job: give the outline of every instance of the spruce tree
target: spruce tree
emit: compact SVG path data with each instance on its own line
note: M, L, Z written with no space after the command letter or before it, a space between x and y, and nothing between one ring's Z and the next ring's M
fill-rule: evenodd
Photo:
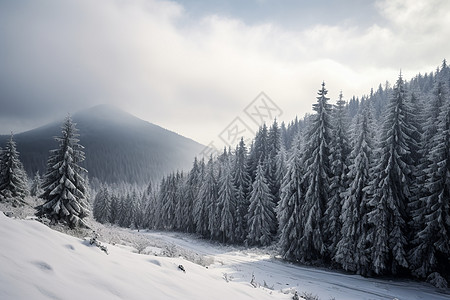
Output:
M331 171L332 177L330 181L330 194L325 213L325 237L327 244L329 254L333 257L336 252L336 248L340 238L342 224L340 219L341 213L341 208L343 204L342 194L347 188L347 177L349 161L349 155L351 150L348 135L348 130L349 124L342 93L341 91L333 112L332 117L333 124L331 148Z
M41 187L42 183L42 180L38 170L34 176L30 190L30 195L34 197L36 196L40 196L41 195L43 191Z
M279 223L279 243L281 250L281 254L283 258L294 261L299 261L303 259L304 254L300 243L303 231L301 219L303 219L302 212L302 207L305 201L304 196L305 188L303 185L303 170L300 143L298 138L292 147L292 152L287 164L288 168L282 182L281 189L281 199L277 208L277 216Z
M111 193L110 196L111 201L110 202L110 206L111 208L108 222L111 224L117 224L119 205L120 205L119 201L119 197L114 193Z
M44 179L43 188L44 192L41 197L46 201L40 208L40 214L48 217L54 222L63 222L72 227L81 226L87 226L84 219L89 214L88 201L86 198L87 189L83 175L88 172L79 164L85 159L83 148L79 143L77 130L69 115L64 122L62 129L62 135L55 138L59 145L59 148L51 151L47 164L47 170Z
M218 205L220 210L220 231L222 235L222 242L233 242L236 240L235 236L236 232L235 231L236 221L235 217L236 211L236 199L237 191L234 185L230 162L226 161L223 168L221 176L219 179L218 187Z
M324 240L325 224L324 218L330 193L330 188L331 168L329 156L330 156L331 134L331 105L327 103L330 100L326 96L328 92L325 88L325 83L322 83L322 87L318 92L317 103L313 105L313 110L317 113L312 118L306 137L304 160L305 170L305 183L307 187L302 213L302 228L304 228L301 240L301 252L306 254L305 259L310 260L318 259L326 255L326 245Z
M176 175L171 173L166 179L166 186L163 194L161 212L161 217L163 228L167 230L171 230L175 229L176 221L177 197Z
M183 202L183 230L191 233L195 232L195 225L194 206L200 189L202 176L201 171L197 158L195 158L192 168L187 177L185 191L185 198Z
M273 241L273 232L275 228L275 220L274 205L271 193L265 177L265 170L263 169L262 162L260 162L257 167L255 180L252 186L253 188L251 193L250 202L247 219L248 221L248 228L247 243L250 245L267 246Z
M93 216L97 221L101 223L105 223L109 222L111 215L111 199L110 194L106 185L103 185L103 186L97 194L94 200L93 211Z
M415 276L424 277L435 271L443 272L447 277L450 273L450 262L448 258L450 255L450 207L449 203L450 195L450 101L447 100L443 106L438 118L437 131L434 141L434 145L428 155L429 167L424 171L428 174L425 186L429 193L423 196L421 200L423 204L419 209L413 212L413 222L418 222L421 226L414 236L413 245L410 255L411 268Z
M341 233L341 237L338 243L334 260L340 264L344 270L355 271L359 274L368 275L370 268L369 264L370 256L368 249L369 245L367 244L369 227L368 218L368 207L369 195L367 189L370 183L370 169L372 164L374 147L372 115L368 103L360 112L357 116L355 129L353 140L353 149L350 155L351 162L347 176L349 181L349 185L346 191L342 193L343 201L341 219L342 224Z
M380 158L373 171L374 177L372 190L373 195L370 201L371 211L369 215L369 221L373 224L372 241L372 267L377 275L389 271L396 275L399 267L408 268L408 263L406 257L406 251L408 246L407 237L407 208L409 201L409 181L412 171L412 166L407 163L407 156L411 153L409 148L411 128L406 121L408 110L404 84L401 74L393 90L393 94L387 108L380 141Z
M214 165L213 160L211 155L206 167L204 180L199 192L197 200L194 207L195 213L196 232L201 235L205 237L210 236L209 215L209 210L211 203L217 200L217 184L214 173Z
M249 201L250 177L248 173L247 162L247 149L244 142L242 137L236 149L233 172L233 181L236 188L236 222L235 229L236 227L235 237L237 242L244 242L247 235L247 221L246 217L248 210L249 205Z
M16 204L23 200L28 193L27 180L27 176L24 170L24 168L19 158L19 153L16 149L16 144L13 139L13 135L11 133L10 139L7 141L5 149L1 152L0 161L0 194L6 199L12 201Z

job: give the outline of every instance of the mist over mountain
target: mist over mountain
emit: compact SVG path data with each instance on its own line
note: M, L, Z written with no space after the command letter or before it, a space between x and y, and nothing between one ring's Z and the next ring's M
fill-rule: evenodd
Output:
M82 165L88 170L90 179L96 178L103 182L114 183L123 181L129 183L146 184L151 180L157 180L167 173L177 169L184 170L191 167L193 157L197 155L203 150L204 146L192 140L156 125L140 119L113 106L107 105L100 105L75 113L72 117L79 130L80 142L85 148L86 159ZM58 147L54 137L61 134L62 120L32 130L14 135L20 157L29 176L38 171L44 174L49 151ZM9 136L4 135L0 137L0 145L4 145Z

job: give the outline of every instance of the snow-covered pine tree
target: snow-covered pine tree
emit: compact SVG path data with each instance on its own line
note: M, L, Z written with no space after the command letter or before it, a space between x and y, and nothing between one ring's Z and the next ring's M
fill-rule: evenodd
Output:
M154 220L155 216L154 215L156 203L155 201L156 197L154 197L155 193L154 191L155 189L151 180L147 187L144 191L142 197L143 208L142 206L143 213L143 222L142 226L143 228L152 229L154 228Z
M265 177L264 175L266 171L264 169L261 162L257 165L255 181L252 186L252 190L250 200L250 204L247 217L248 223L248 233L246 242L250 245L267 246L273 241L273 233L275 229L275 220L274 205L271 193Z
M128 213L127 206L127 200L126 195L120 194L118 194L117 211L116 216L116 224L121 227L129 227L126 224L128 217L127 218Z
M93 210L93 216L97 221L101 223L108 223L111 217L111 202L110 193L107 186L103 185L102 187L95 197L94 201Z
M116 193L112 192L110 195L111 202L110 207L111 207L110 214L108 222L111 224L117 224L119 206L120 204L119 198Z
M304 165L305 169L304 180L307 187L302 213L303 218L301 222L304 229L301 240L301 247L300 252L305 254L304 260L315 260L323 257L326 253L326 245L324 240L325 224L324 216L330 193L331 166L329 157L330 153L332 125L331 124L331 107L326 96L328 92L325 87L325 83L322 83L322 87L318 92L317 103L313 105L313 109L316 113L311 120L306 135L306 142L304 152Z
M411 120L408 120L412 127L413 131L410 137L412 137L410 146L411 153L408 157L408 164L414 166L414 170L410 179L411 180L410 189L410 196L408 208L410 213L409 225L409 239L412 239L421 226L422 221L415 220L417 221L412 220L414 213L423 208L421 197L427 194L425 185L426 177L425 170L428 166L427 153L422 150L429 147L424 147L423 140L423 124L426 123L424 119L424 110L421 102L414 92L411 92L410 100L409 101L413 114L410 116L406 116Z
M175 222L174 226L176 230L186 230L183 226L184 222L187 217L184 213L186 210L185 205L186 207L186 200L185 196L186 192L186 182L185 177L183 172L177 172L175 179L175 196L176 200L175 215Z
M256 135L249 153L248 160L248 173L250 176L252 183L254 180L256 175L256 171L259 161L265 163L268 156L268 130L265 122L259 129Z
M236 188L236 217L235 215L236 222L235 229L236 227L235 238L236 242L244 242L247 235L247 221L246 216L248 212L249 203L249 199L250 177L248 173L247 162L247 151L243 137L240 141L236 147L235 160L234 158L233 179L234 185Z
M277 206L278 202L280 199L280 191L281 181L279 181L279 177L277 175L277 156L281 148L281 134L276 118L273 123L268 132L268 167L266 171L267 173L268 184L272 194L275 206Z
M0 194L6 199L8 199L14 202L14 204L18 204L28 193L27 180L27 176L25 172L22 164L19 158L19 153L16 148L16 144L13 138L13 134L11 134L10 139L7 141L5 149L1 152L0 163Z
M370 181L370 170L373 158L374 139L372 116L368 102L363 108L356 117L356 124L353 139L353 149L350 155L350 162L348 175L349 185L346 191L342 193L343 198L343 202L341 218L342 225L341 232L341 238L337 245L337 249L334 260L340 264L344 270L355 271L359 274L367 276L370 269L370 254L368 251L367 236L369 228L368 217L368 203L370 196L367 191Z
M195 226L194 207L200 188L202 181L202 176L201 169L198 162L197 157L194 160L193 166L187 177L184 196L183 207L183 222L182 229L187 232L195 233Z
M373 194L369 203L371 207L369 215L369 221L373 226L371 251L372 255L372 269L378 274L388 272L394 274L398 272L399 267L408 268L408 263L406 257L406 251L408 246L406 221L408 217L407 208L409 201L409 179L413 170L413 166L409 165L407 157L410 153L409 147L412 129L406 118L410 111L407 105L406 93L403 80L400 74L393 91L392 96L387 107L380 140L379 151L380 158L372 172L375 177L372 182L372 190Z
M223 243L228 242L234 243L236 239L235 236L236 232L235 231L236 221L235 217L236 211L236 199L237 191L234 185L232 172L231 167L231 162L228 160L224 162L221 176L218 183L218 206L221 211L220 214L220 231L222 235L222 239L221 239Z
M198 198L194 206L195 214L196 232L201 235L205 237L210 237L209 224L209 208L211 203L217 200L217 185L214 173L214 164L212 156L211 156L206 166L204 179L198 195Z
M218 193L219 187L218 180L222 175L223 164L228 158L228 156L225 149L224 153L220 159L220 157L213 163L215 171L215 188L216 194L215 192L215 197L211 197L210 202L209 200L207 208L208 214L208 228L211 239L220 239L220 228L221 212L221 208L218 201Z
M423 196L421 200L423 203L419 210L413 211L413 221L422 225L415 234L413 241L413 247L409 256L412 271L414 275L421 277L425 277L434 271L438 271L446 275L450 275L450 262L448 258L450 257L450 206L449 202L450 196L450 102L448 98L444 104L438 117L437 132L434 137L434 143L428 155L429 167L424 171L427 175L426 188L429 192L428 194Z
M304 255L301 251L302 249L300 244L303 231L301 219L303 219L302 212L302 207L305 201L304 196L305 188L303 185L303 173L301 145L299 137L293 143L292 150L287 165L287 169L284 176L281 187L281 199L277 207L277 216L279 223L279 242L282 257L288 260L295 261L301 261Z
M144 199L141 194L138 191L134 190L133 191L131 195L132 207L132 228L137 229L138 231L142 228L143 228L144 217L143 212L144 205L143 200Z
M333 111L332 118L333 127L332 130L332 139L330 151L331 155L331 171L332 177L330 181L330 194L325 213L325 239L330 257L332 257L336 254L337 244L341 237L341 222L340 218L343 201L342 193L347 189L348 182L347 177L349 161L349 156L351 151L348 134L349 123L345 105L347 104L343 99L342 91Z
M83 150L83 146L79 144L79 135L74 123L69 115L65 120L62 129L62 136L54 138L59 144L59 148L51 151L47 164L47 170L44 179L43 188L44 192L41 197L46 201L40 208L40 214L46 216L55 222L66 222L70 227L83 226L87 226L84 219L89 213L86 184L83 175L88 172L79 164L85 159Z
M170 174L166 179L166 186L163 194L161 212L160 210L163 228L167 230L172 230L175 228L177 203L178 198L177 197L176 174Z
M42 183L42 180L39 171L36 171L35 176L34 176L30 190L30 195L34 197L39 196L43 193L43 191L41 187Z

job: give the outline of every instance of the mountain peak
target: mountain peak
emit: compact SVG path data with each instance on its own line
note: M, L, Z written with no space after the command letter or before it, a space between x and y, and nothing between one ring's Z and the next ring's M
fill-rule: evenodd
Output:
M122 110L114 105L102 104L77 112L72 116L80 135L80 144L85 147L86 158L84 165L89 172L89 176L97 178L103 182L124 182L144 184L151 180L158 180L164 175L176 169L187 170L191 167L193 158L203 150L204 146L190 139L139 118ZM24 133L14 135L16 140L22 161L28 174L33 174L38 170L42 173L44 172L49 150L56 147L53 137L60 134L61 120ZM4 141L7 136L1 136L0 142Z

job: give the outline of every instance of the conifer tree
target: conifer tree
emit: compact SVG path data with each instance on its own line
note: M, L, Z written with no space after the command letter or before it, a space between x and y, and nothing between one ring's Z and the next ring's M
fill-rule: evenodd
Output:
M233 181L236 188L236 222L235 229L236 227L235 237L237 242L244 242L247 235L247 221L246 216L248 212L249 202L250 177L248 173L247 162L247 150L244 141L242 137L236 149L233 172Z
M201 236L208 237L210 234L209 227L209 209L212 202L217 200L217 185L214 173L214 165L212 155L207 164L205 172L205 176L204 180L199 192L198 198L194 206L195 212L196 233L203 235Z
M83 175L88 172L79 165L84 159L83 147L79 143L77 130L69 115L64 122L62 129L62 136L54 138L59 144L59 148L51 151L47 164L47 171L44 178L43 188L44 192L42 198L47 201L40 207L40 214L45 215L53 221L59 221L67 223L70 227L83 226L87 226L84 219L89 213L86 184Z
M196 199L197 199L202 181L202 172L196 157L194 160L193 166L187 177L185 193L184 192L185 198L183 201L183 229L188 232L195 232L195 222L194 207Z
M444 272L447 276L450 274L450 262L447 257L450 257L450 206L449 202L450 196L450 102L447 100L444 104L438 117L437 132L435 136L435 143L428 155L429 166L425 171L428 176L425 185L429 193L423 196L421 200L423 204L419 209L413 212L413 221L421 225L419 229L415 234L413 241L413 247L410 254L411 269L416 276L423 277L434 271Z
M256 135L249 154L248 161L248 173L250 176L252 182L254 181L256 174L256 170L259 162L265 163L268 156L268 130L265 122L259 129Z
M294 261L300 261L303 257L302 248L300 243L303 231L301 219L303 219L302 212L302 207L305 201L304 196L305 188L303 185L303 171L300 143L299 139L297 139L292 148L293 150L287 164L288 168L281 185L281 199L277 208L277 217L279 221L279 233L280 237L279 242L281 250L281 254L283 258Z
M301 252L306 254L305 259L310 260L318 259L326 254L326 245L324 239L324 216L330 192L331 167L329 158L330 154L331 134L331 107L326 96L328 92L325 88L325 83L322 83L322 87L318 92L317 103L312 106L316 114L312 118L306 137L304 160L305 170L305 183L307 187L305 198L305 205L303 205L302 216L304 215L302 227L304 230L302 234L301 248Z
M117 223L119 206L120 202L119 203L119 198L115 193L111 193L110 195L111 203L110 201L111 210L108 222L111 224L115 224Z
M411 165L407 164L407 156L411 153L409 148L411 128L406 119L408 110L403 79L400 75L394 88L393 93L387 108L380 143L380 158L373 171L375 177L372 183L373 195L370 201L371 211L369 215L369 221L373 224L372 241L372 266L376 274L380 274L389 271L396 274L399 267L408 268L408 263L406 257L406 251L408 246L406 221L408 217L406 208L409 202L409 180L412 170Z
M257 167L255 181L254 181L250 199L250 204L247 218L248 222L248 228L247 243L250 245L254 245L267 246L273 241L273 232L275 228L275 220L274 205L271 193L265 177L265 170L263 169L262 162L260 162Z
M30 190L30 195L34 197L36 196L40 196L43 192L42 187L41 189L42 182L41 175L40 177L39 171L37 171L34 176Z
M177 200L178 200L177 196L176 175L171 173L166 179L166 186L164 190L164 195L163 193L161 212L160 210L163 228L167 230L171 230L175 229L176 223L176 218Z
M349 181L349 185L346 191L342 193L343 201L341 220L342 224L341 233L341 237L337 245L337 250L333 260L340 263L343 269L351 271L355 271L359 274L368 275L370 268L369 264L370 256L368 252L369 245L367 244L369 227L368 218L368 209L369 195L367 189L370 183L370 169L372 164L374 147L372 117L368 103L357 116L353 141L353 149L350 155L351 162L347 176Z
M349 126L348 119L345 108L345 102L341 91L339 98L336 104L332 116L332 120L334 125L332 130L331 155L331 171L332 177L330 183L330 194L325 213L325 218L326 222L324 235L326 240L329 254L333 257L336 252L336 246L340 239L341 227L341 222L340 218L341 214L341 208L343 204L342 194L347 188L347 181L348 165L349 163L348 158L351 150L347 130Z
M93 213L94 218L99 222L102 223L106 223L110 220L111 214L111 201L110 194L106 185L103 185L103 186L97 194L94 200Z
M236 221L235 217L236 211L236 199L237 191L234 185L230 162L226 161L223 168L221 176L219 179L218 187L218 205L220 210L220 231L222 235L222 242L233 242L236 240L235 237L236 232L235 231Z
M19 158L19 153L16 149L16 144L13 139L13 135L11 133L10 139L7 141L5 149L0 153L0 195L3 195L4 198L12 200L15 204L24 198L28 193L27 181L27 177L22 164Z

